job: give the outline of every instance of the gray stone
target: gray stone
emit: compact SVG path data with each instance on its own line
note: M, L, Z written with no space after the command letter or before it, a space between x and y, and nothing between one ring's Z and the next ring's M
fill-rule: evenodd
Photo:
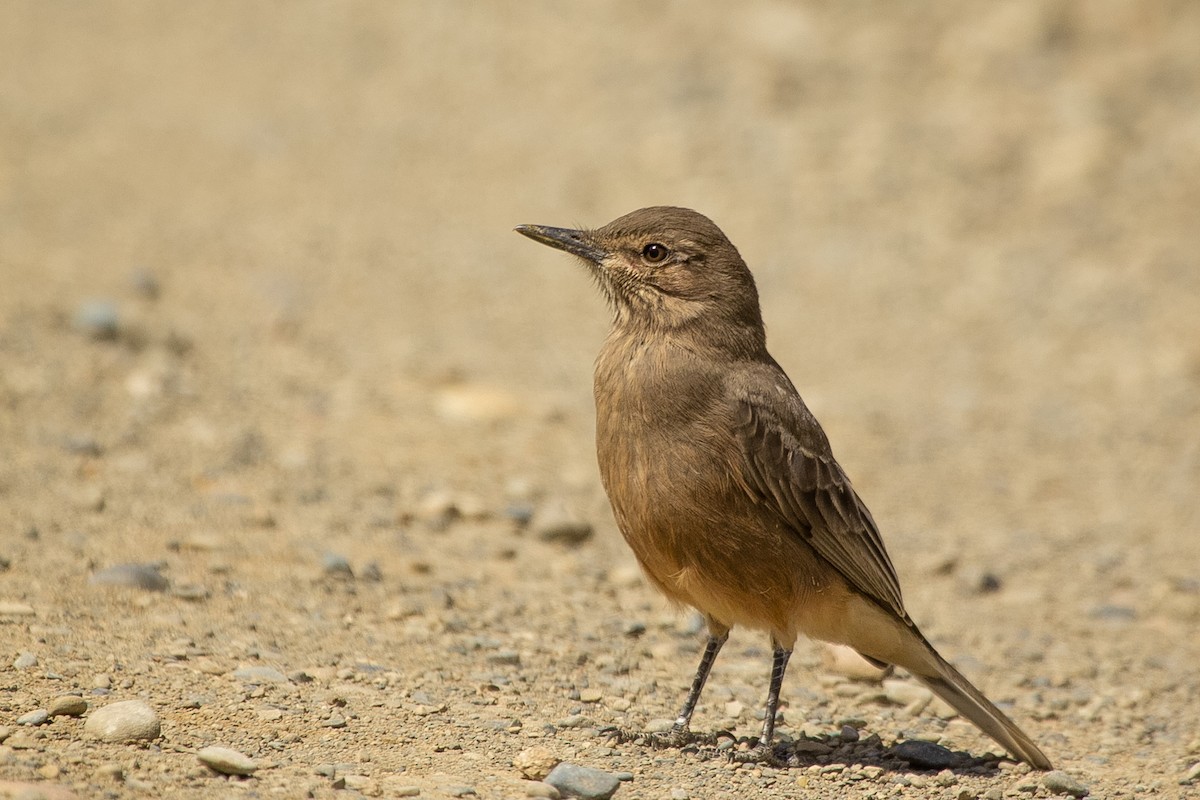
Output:
M37 666L38 660L36 656L29 652L23 652L13 661L13 668L20 670L28 669Z
M207 746L198 751L196 755L200 762L216 772L227 775L249 776L257 770L258 766L255 760L233 749L219 746Z
M1200 761L1191 766L1180 783L1184 785L1190 785L1200 779Z
M963 757L935 743L918 740L912 740L896 744L892 749L891 754L917 768L934 770L951 769L963 763Z
M73 320L74 327L82 333L95 340L111 340L116 338L119 332L119 316L115 304L106 300L92 300L83 304L76 310Z
M150 705L141 700L130 700L111 704L93 711L86 720L84 730L89 736L109 742L123 742L157 738L161 732L161 723L158 715Z
M62 716L78 717L86 713L88 707L87 702L84 698L78 695L63 695L54 699L51 703L48 710L51 717Z
M287 676L275 668L267 666L247 666L236 669L233 674L236 679L245 683L254 684L280 684L289 682Z
M537 537L543 541L556 542L573 546L578 545L590 539L593 535L593 528L591 524L572 513L563 504L550 504L534 516L534 530Z
M349 561L346 557L335 553L326 553L322 558L322 569L325 575L337 578L350 579L354 579L354 573Z
M89 585L133 588L149 591L165 591L169 585L168 580L159 573L160 566L156 564L147 564L127 563L112 566L95 573L88 580Z
M1043 786L1052 793L1069 795L1076 798L1086 797L1089 793L1088 787L1064 771L1054 770L1043 775L1041 781Z
M607 772L563 762L557 765L546 778L545 782L553 786L565 797L586 800L609 800L621 784L617 777Z
M17 718L16 723L23 726L35 726L43 724L48 721L50 714L46 709L36 709Z

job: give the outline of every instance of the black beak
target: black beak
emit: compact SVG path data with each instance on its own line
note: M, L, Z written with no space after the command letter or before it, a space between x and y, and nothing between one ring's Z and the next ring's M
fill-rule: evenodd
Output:
M513 230L536 241L554 248L562 250L598 265L607 257L608 253L592 244L586 231L559 228L536 225L519 225Z

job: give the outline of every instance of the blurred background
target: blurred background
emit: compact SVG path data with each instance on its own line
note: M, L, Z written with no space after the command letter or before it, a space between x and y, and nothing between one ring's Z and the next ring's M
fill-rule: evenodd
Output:
M941 608L921 577L963 564L1003 579L1006 602L1042 639L1105 661L1115 644L1193 628L1200 619L1200 3L1117 0L938 3L745 1L735 12L663 0L599 3L331 2L50 2L0 4L0 518L9 530L84 531L76 546L99 560L119 560L194 524L198 497L234 492L289 524L291 536L353 547L356 514L387 486L391 505L417 507L433 486L468 493L497 510L516 497L565 496L601 529L602 559L626 560L601 496L592 454L591 365L609 314L581 268L510 232L517 223L598 226L641 205L685 205L711 216L738 246L758 279L771 348L827 429L840 459L880 521L918 617L951 630L972 624L971 611ZM1194 640L1168 658L1175 701L1195 703Z

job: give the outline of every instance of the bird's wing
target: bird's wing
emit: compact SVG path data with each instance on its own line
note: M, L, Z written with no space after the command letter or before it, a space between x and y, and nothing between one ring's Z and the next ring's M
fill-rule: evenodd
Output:
M767 380L748 390L744 385L735 395L735 435L742 452L742 474L748 490L772 509L853 587L895 612L902 619L906 619L899 582L872 516L833 457L825 435L782 370L775 366Z

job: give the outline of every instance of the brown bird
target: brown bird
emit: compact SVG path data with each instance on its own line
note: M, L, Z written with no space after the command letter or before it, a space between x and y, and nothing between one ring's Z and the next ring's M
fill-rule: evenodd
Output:
M650 582L673 601L696 608L706 619L710 635L694 681L668 740L687 742L691 716L715 659L734 624L768 631L775 648L762 737L748 758L771 760L775 719L784 672L798 634L851 647L875 664L902 666L1020 760L1042 770L1052 766L1033 741L933 648L906 613L897 576L872 517L833 455L827 437L783 370L768 353L755 282L737 250L712 220L688 208L654 207L631 212L594 231L527 225L516 227L519 233L583 259L611 304L615 319L597 360L594 385L598 466L619 527Z

